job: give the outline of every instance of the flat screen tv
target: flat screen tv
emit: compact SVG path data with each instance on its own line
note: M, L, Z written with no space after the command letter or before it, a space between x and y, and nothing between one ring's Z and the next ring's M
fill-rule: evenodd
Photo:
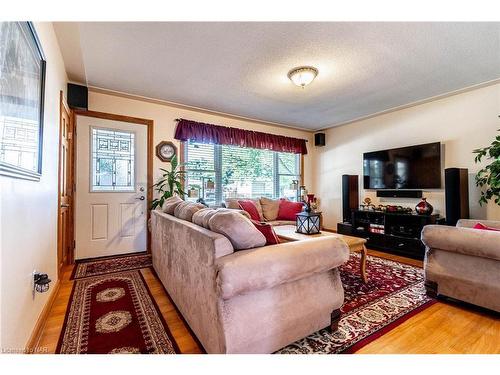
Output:
M386 150L363 153L364 189L434 189L441 188L441 146L439 142Z

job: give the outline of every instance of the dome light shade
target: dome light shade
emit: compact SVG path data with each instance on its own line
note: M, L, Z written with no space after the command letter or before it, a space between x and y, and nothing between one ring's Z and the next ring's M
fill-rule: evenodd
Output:
M303 88L304 87L309 84L315 79L318 74L318 70L316 68L309 66L298 67L293 69L288 72L288 77L295 85Z

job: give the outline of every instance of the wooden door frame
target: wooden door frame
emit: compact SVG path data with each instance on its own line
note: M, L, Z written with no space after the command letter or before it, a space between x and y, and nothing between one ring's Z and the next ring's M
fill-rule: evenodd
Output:
M147 242L146 244L147 252L151 252L150 243L151 245L151 234L148 227L148 224L151 214L150 208L152 203L153 195L153 162L154 148L153 144L154 140L154 121L149 119L127 116L88 110L75 110L73 113L75 128L75 134L77 126L76 115L96 118L130 123L138 125L143 125L147 126L147 202L147 206L146 213L147 211L146 226L147 234L146 238ZM76 165L76 152L75 154L74 163L74 168ZM76 142L74 142L74 147L76 147Z
M61 263L61 259L59 259L59 253L63 257L62 240L60 217L61 215L61 180L62 156L60 152L62 140L62 117L63 109L69 114L70 126L72 130L70 151L71 155L70 163L71 167L71 173L66 177L69 179L71 188L70 219L70 224L67 228L71 241L74 241L74 179L75 141L75 126L73 112L69 107L65 100L63 91L61 89L59 96L60 109L59 114L59 123L58 162L58 174L57 223L57 267L58 279L61 279L62 267L58 267ZM74 260L74 245L69 253L67 259L67 264L72 264Z

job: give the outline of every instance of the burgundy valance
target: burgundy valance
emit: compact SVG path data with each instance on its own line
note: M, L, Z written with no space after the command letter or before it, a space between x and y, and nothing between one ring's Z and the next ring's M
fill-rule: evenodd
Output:
M176 129L174 138L181 141L187 141L189 140L201 143L208 143L237 146L250 148L265 149L282 152L287 152L299 154L307 154L306 140L254 131L202 123L184 119L180 119Z

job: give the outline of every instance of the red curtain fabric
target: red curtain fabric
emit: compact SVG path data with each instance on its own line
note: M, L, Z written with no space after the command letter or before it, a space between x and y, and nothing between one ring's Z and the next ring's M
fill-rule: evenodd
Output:
M174 138L181 141L187 141L189 140L201 143L208 143L230 145L250 148L265 149L282 152L287 152L299 154L307 154L306 140L295 138L253 131L202 123L184 119L180 119L176 129Z

